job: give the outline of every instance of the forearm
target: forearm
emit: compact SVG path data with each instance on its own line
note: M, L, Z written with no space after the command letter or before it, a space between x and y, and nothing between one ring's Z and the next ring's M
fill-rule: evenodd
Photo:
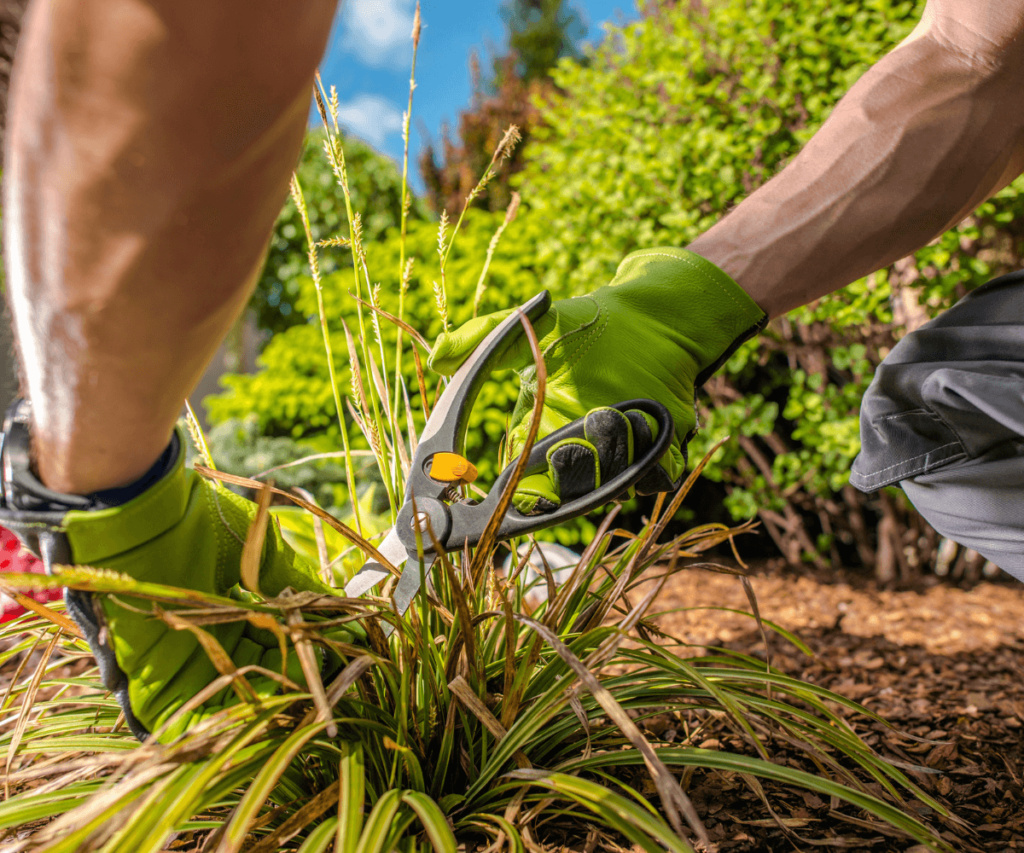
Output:
M771 317L829 293L924 246L1024 171L1024 78L1017 62L981 63L927 35L904 44L867 72L838 104L832 115L789 166L688 247L729 273Z
M308 114L309 86L330 27L335 0L311 0L298 7L268 1L200 3L177 0L71 0L34 4L20 45L13 89L4 199L8 281L25 389L34 406L37 463L44 482L57 490L81 493L129 482L145 471L165 447L182 404L246 300L301 145Z

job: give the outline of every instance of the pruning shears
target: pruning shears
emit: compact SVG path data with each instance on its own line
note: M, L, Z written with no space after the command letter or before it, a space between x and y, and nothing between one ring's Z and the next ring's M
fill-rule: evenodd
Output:
M552 299L545 289L495 327L453 376L428 418L411 462L402 505L394 525L377 550L394 568L405 564L392 596L398 615L404 615L437 558L438 551L453 552L478 543L516 467L518 459L502 471L484 499L476 503L451 500L454 485L471 482L476 476L476 467L463 456L469 418L475 399L501 354L525 332L520 319L523 314L533 323L547 311ZM622 495L654 467L668 448L673 436L673 422L667 408L652 399L622 401L612 407L621 411L639 410L655 418L659 433L646 453L623 471L583 497L565 503L549 513L526 516L510 505L497 531L498 541L524 535L591 512ZM580 418L537 442L533 447L523 476L546 471L548 450L563 439L584 437L584 421ZM362 595L392 574L380 561L369 559L343 589L349 598Z

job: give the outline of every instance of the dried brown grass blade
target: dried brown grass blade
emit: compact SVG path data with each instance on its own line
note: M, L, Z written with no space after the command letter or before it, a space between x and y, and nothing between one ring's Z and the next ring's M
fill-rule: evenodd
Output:
M371 655L363 655L350 662L328 688L328 700L332 707L357 680L377 662Z
M588 657L586 665L591 672L597 673L600 669L615 653L623 641L627 638L630 631L639 624L653 602L661 592L667 580L671 573L667 573L658 579L641 601L629 611L619 625L619 633L611 635L600 644ZM601 624L594 620L590 620L589 625Z
M217 671L223 676L231 676L233 688L241 700L254 704L258 703L258 697L245 676L239 674L239 669L220 643L213 635L172 611L165 610L154 604L154 615L176 630L186 630L195 636Z
M425 419L429 420L431 410L431 406L427 394L424 373L421 360L418 351L414 349L413 353L421 402L421 406L423 410Z
M249 529L243 548L240 561L240 571L241 583L244 588L261 595L259 584L259 578L262 555L269 515L269 507L273 495L272 484L265 484L260 488L257 501L257 513Z
M466 656L474 674L478 679L482 677L478 664L474 626L473 619L465 592L457 577L453 567L442 551L438 551L438 555L442 563L449 582L456 607L456 613L461 624L461 629L460 633L465 647Z
M426 353L430 353L431 347L424 337L411 325L368 301L362 299L350 291L349 295L359 303L373 311L410 335L413 339Z
M399 570L378 551L371 543L321 508L290 493L273 487L268 487L272 493L286 498L321 519L393 574L400 574ZM195 466L195 470L203 476L252 489L262 489L266 485L252 479L209 469L203 466Z
M731 437L726 436L714 445L692 471L675 495L661 519L651 529L651 534L639 556L642 561L651 545L656 542L681 506L683 501L710 460L720 447L724 445Z
M765 647L766 663L766 670L771 671L771 649L770 636L764 624L760 611L758 601L749 577L743 573L740 577L745 593L761 635ZM771 695L771 685L770 682L767 684L769 699Z
M281 684L284 688L297 694L296 700L302 697L304 692L301 686L285 676L257 665L250 665L236 669L234 673L219 676L179 708L167 720L155 734L153 742L158 742L161 733L174 727L180 719L186 717L233 683L237 677L242 677L252 674L265 677Z
M501 717L503 724L507 727L512 725L518 713L530 675L541 655L543 643L540 637L534 637L530 643L530 647L520 668L521 677L518 686L514 685L512 690L505 695L502 706L502 713ZM521 616L517 615L514 617L518 620Z
M311 641L298 627L303 621L301 614L297 609L287 609L286 614L286 622L291 630L291 637L317 711L315 722L326 723L325 733L331 738L337 738L337 727L333 720L331 708L320 674L320 670Z
M0 589L16 601L19 605L54 624L64 632L79 639L84 638L77 626L71 619L28 596L14 588L3 575L0 575Z
M399 377L406 415L407 429L410 450L412 454L415 454L418 444L418 438L408 393L404 378Z
M540 350L538 340L532 325L522 309L516 308L517 313L529 343L536 369L536 393L529 431L516 466L503 491L493 513L489 519L478 542L471 569L474 586L478 584L497 539L498 530L511 503L515 491L526 469L530 454L538 434L545 397L547 376L543 355Z
M132 791L146 786L168 772L169 768L166 763L157 763L151 766L141 768L136 772L130 774L120 780L117 785L96 792L75 809L60 816L37 832L31 839L33 850L43 849L90 822ZM131 807L123 809L114 816L103 829L108 830L113 828L112 824L122 824L134 813Z
M617 504L605 517L598 529L596 534L574 567L572 573L555 595L551 595L549 599L552 603L544 618L547 625L556 626L571 597L577 590L582 582L585 575L585 568L593 558L600 544L606 535L609 528L621 509L621 504ZM553 583L553 579L549 584L549 588ZM608 598L608 602L615 599Z
M18 665L14 674L10 677L2 702L0 702L0 710L6 709L11 698L13 691L29 661L43 641L43 637L39 636L28 651L22 654L22 658Z
M580 723L581 727L585 733L587 739L582 758L585 761L592 755L592 739L591 730L588 718L582 704L579 699L575 694L570 694L569 701L570 706Z
M525 554L519 558L519 562L507 581L511 584L515 583L528 564L537 546L536 540L533 536L529 536L529 546Z
M322 520L317 516L313 516L313 529L316 546L321 578L327 585L332 585L333 577L329 567L331 563L329 556ZM308 491L300 487L293 487L293 491L301 498L311 503L315 503L313 495Z
M515 666L515 655L517 640L516 624L514 618L511 603L504 589L500 589L499 592L505 620L504 631L504 648L505 652L504 671L504 684L502 695L507 697L513 688L516 673Z
M615 603L622 597L628 608L633 609L626 598L626 589L631 577L631 571L627 568L618 575L611 591L600 600L594 610L589 616L583 630L596 626L602 623ZM665 584L663 579L661 585ZM673 556L675 560L676 552Z
M318 453L304 456L286 463L274 466L259 473L254 475L254 479L260 480L278 471L303 464L309 462L324 459L339 458L343 458L350 454L353 457L369 457L373 455L371 450L351 450L347 452L343 450Z
M479 698L465 679L461 676L457 676L447 685L453 694L473 713L495 738L499 742L507 735L507 731ZM529 768L533 766L528 758L517 749L513 756L519 768Z
M336 805L340 789L340 781L335 781L330 786L316 794L313 798L287 819L281 826L249 848L247 853L275 853L283 849L283 845L327 811Z

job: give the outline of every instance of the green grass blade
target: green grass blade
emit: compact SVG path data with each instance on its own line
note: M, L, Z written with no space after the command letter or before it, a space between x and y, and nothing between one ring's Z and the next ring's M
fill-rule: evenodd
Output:
M425 794L413 791L405 791L401 800L411 808L419 819L432 843L436 853L457 853L457 842L444 814L436 802Z
M90 781L70 785L62 790L36 794L29 792L14 796L0 804L0 830L24 825L69 811L91 795L102 785L102 781Z
M873 796L810 773L753 757L693 747L665 747L658 750L658 756L668 765L689 766L748 774L837 798L866 811L893 827L935 850L954 852L929 827L896 807ZM643 763L641 757L631 751L621 751L568 762L559 769L566 771L580 771L593 767L607 768L611 766L636 765Z
M363 745L358 742L346 742L341 745L340 777L341 785L339 800L335 850L339 853L354 853L359 839L362 833L365 798L365 771Z
M542 771L519 770L509 776L544 787L587 808L599 817L602 822L618 831L650 853L695 853L694 849L687 841L676 834L665 822L618 794L601 785L563 773L549 773Z
M337 818L331 817L316 827L305 840L296 853L325 853L334 837L337 824Z
M278 780L305 745L314 737L326 729L329 722L325 721L296 730L267 761L247 790L229 824L216 853L238 853L249 831L252 822Z
M395 790L389 790L377 801L368 818L355 849L355 853L390 853L385 843L401 804L402 792Z

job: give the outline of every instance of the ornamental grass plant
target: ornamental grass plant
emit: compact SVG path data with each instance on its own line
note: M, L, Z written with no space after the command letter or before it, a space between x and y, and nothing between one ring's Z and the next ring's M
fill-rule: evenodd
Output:
M389 853L571 849L687 852L715 849L689 796L701 770L736 775L764 801L766 819L773 818L768 784L785 784L830 798L835 810L933 850L952 850L917 813L953 819L910 778L916 769L887 760L865 743L847 717L878 718L868 709L832 692L786 677L758 658L720 648L707 655L659 629L653 610L659 592L675 573L709 566L702 555L750 529L711 524L667 538L667 530L708 458L675 494L660 497L639 533L619 529L613 507L560 585L546 567L531 584L515 543L490 543L440 558L406 616L398 617L389 594L394 582L361 599L298 594L240 600L147 583L91 567L60 567L55 577L22 576L1 581L30 611L0 628L0 748L5 787L0 808L0 849L8 851L156 853L160 851ZM348 206L348 233L309 246L310 271L320 295L319 252L351 250L358 327L345 330L353 391L347 401L332 373L352 514L340 521L297 493L217 470L198 427L194 431L204 476L255 491L260 507L245 553L257 555L265 526L279 513L294 541L340 587L395 519L417 433L437 392L422 366L425 342L403 316L404 290L395 313L385 312L366 265L358 214ZM170 743L135 742L113 697L104 691L88 647L59 603L47 607L23 596L23 590L64 586L125 598L177 629L195 633L221 675L190 707L231 685L240 700ZM262 702L204 626L241 619L275 632L284 651L303 662L306 689L277 673L281 691ZM316 99L328 131L325 153L348 200L348 180L337 120L338 96L317 83ZM358 436L371 450L389 506L375 516L356 497ZM462 224L441 219L438 243L437 308L446 316L445 262ZM748 586L752 621L766 636L810 652L787 631L760 618L744 571L722 567ZM745 747L737 750L699 748L707 721L724 723ZM656 741L644 722L666 713L677 719L686 736L671 744ZM799 748L818 771L811 773L772 760L775 743ZM356 621L366 630L366 646L336 642L327 629ZM409 207L408 140L414 73L406 116L402 230ZM484 187L517 135L507 132L479 186ZM331 322L321 297L319 319L332 372ZM537 362L538 406L543 402L544 362L528 327ZM479 265L481 289L500 233ZM292 195L307 226L301 185L295 180ZM402 256L403 282L414 261ZM506 553L518 556L503 570Z

